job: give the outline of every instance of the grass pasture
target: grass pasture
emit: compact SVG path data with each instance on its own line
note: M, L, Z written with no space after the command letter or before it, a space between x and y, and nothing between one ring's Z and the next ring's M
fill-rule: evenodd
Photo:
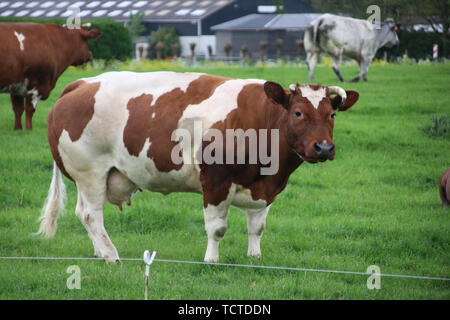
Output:
M336 116L334 139L337 149L336 160L315 165L304 164L292 175L286 189L278 197L267 218L267 227L261 242L263 257L259 260L247 258L247 235L245 213L232 207L228 216L228 231L220 246L220 260L225 263L254 264L366 272L367 266L378 265L382 273L450 277L450 210L442 208L437 187L440 176L450 164L450 140L445 137L429 137L416 127L431 123L431 114L450 115L450 63L437 65L373 65L368 75L369 82L339 84L331 68L323 66L316 67L316 80L325 85L337 85L360 92L360 101L351 109ZM51 181L53 163L46 136L46 116L65 85L78 78L95 75L101 71L70 69L61 76L49 99L39 103L31 131L13 131L13 115L8 95L0 94L0 256L18 256L93 257L93 247L85 229L75 215L76 189L67 178L68 201L65 214L59 217L57 235L51 240L30 235L38 229L37 220ZM151 268L150 299L450 299L450 281L440 281L382 277L380 290L368 290L366 286L367 276L307 272L268 270L155 262ZM132 205L121 212L114 206L107 204L104 212L106 228L121 257L140 258L146 249L158 251L157 259L202 261L207 240L204 230L201 195L179 193L166 196L145 191L133 198ZM100 261L28 261L0 260L0 299L143 299L144 263L129 261L116 265L108 265ZM279 82L285 87L294 82L307 83L307 68L270 67L193 70L240 78L261 78ZM81 290L70 290L66 287L67 267L76 264L81 269ZM343 77L349 81L357 72L357 66L342 67Z

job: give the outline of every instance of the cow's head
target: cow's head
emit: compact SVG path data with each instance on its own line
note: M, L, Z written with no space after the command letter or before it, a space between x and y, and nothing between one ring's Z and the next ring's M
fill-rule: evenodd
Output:
M89 39L97 39L101 34L100 30L96 29L86 30L91 24L82 25L80 29L75 29L76 35L75 41L77 42L76 48L74 48L75 54L75 58L72 64L74 66L80 65L89 61L93 59L93 55L89 49L88 42Z
M311 163L321 162L329 159L332 160L335 155L335 146L333 140L334 119L337 111L346 111L354 105L360 96L357 92L336 87L328 87L317 85L291 85L289 91L284 90L279 84L269 81L264 84L264 89L267 96L274 102L282 106L287 112L283 118L284 133L288 146L304 160Z
M380 33L379 31L380 43L381 43L380 47L385 46L389 48L394 46L399 45L399 40L398 36L396 32L399 28L399 25L395 23L393 19L389 18L382 23Z

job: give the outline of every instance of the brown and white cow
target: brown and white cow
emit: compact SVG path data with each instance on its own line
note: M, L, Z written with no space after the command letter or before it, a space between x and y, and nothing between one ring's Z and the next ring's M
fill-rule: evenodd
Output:
M32 118L39 100L46 100L54 87L59 76L71 65L76 66L93 59L88 47L88 39L97 39L102 33L97 29L87 30L83 27L78 29L71 29L53 24L23 23L0 23L0 37L1 41L0 52L0 93L10 93L15 119L14 129L22 129L21 116L26 110L26 129L32 129Z
M131 195L142 188L166 194L172 192L195 192L203 194L205 228L208 238L205 261L217 262L219 258L218 246L227 229L227 212L230 205L246 210L248 230L248 256L261 256L260 239L265 227L266 216L277 195L285 188L290 174L304 161L315 163L334 158L335 150L333 139L334 115L337 110L346 111L357 101L359 96L356 91L346 91L338 87L325 87L318 85L294 85L286 91L277 83L253 79L243 80L196 73L155 72L151 73L111 72L91 78L81 79L68 85L48 116L48 136L55 163L49 194L42 212L39 232L51 236L55 234L58 213L64 209L65 190L62 173L74 182L79 193L75 212L85 227L93 243L96 255L108 261L116 261L120 258L103 225L103 208L106 201L120 206L123 201L130 203ZM249 147L245 148L244 162L200 162L198 157L218 139L205 138L211 132L239 132L246 134L257 130L258 139L267 138L266 144L258 147L271 151L278 161L275 172L261 173L270 165L258 158L253 164L249 162ZM200 143L189 143L194 146L187 155L184 148L177 148L181 142L173 137L175 131L182 129L190 133L199 121L203 130ZM214 154L221 160L238 149L238 144L234 151L225 147ZM174 161L174 155L181 155L183 162ZM237 142L239 134L228 138ZM232 160L241 156L237 151ZM272 136L269 132L279 133Z

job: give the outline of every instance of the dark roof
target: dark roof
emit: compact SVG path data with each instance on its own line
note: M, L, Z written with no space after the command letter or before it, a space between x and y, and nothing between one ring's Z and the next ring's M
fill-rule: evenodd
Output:
M97 0L86 0L82 1L66 0L21 0L17 1L11 0L0 0L0 17L19 17L42 18L66 18L74 14L67 8L73 5L80 7L80 16L81 20L97 18L111 18L117 20L128 20L130 13L135 14L139 12L144 12L144 21L168 21L175 20L179 21L196 20L201 19L236 1L237 0L133 0L107 0L103 1Z
M301 30L306 28L310 22L321 15L316 13L303 13L299 14L252 14L210 27L214 31L223 30L275 30L284 29Z

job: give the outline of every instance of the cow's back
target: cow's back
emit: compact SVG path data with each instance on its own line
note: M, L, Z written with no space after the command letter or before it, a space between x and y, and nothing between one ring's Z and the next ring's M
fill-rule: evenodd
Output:
M318 28L318 33L317 37L321 44L328 42L327 46L335 46L343 49L344 54L357 60L360 60L360 55L366 45L374 41L374 37L373 26L368 21L364 20L347 17L343 17L330 14L325 14L317 18Z

